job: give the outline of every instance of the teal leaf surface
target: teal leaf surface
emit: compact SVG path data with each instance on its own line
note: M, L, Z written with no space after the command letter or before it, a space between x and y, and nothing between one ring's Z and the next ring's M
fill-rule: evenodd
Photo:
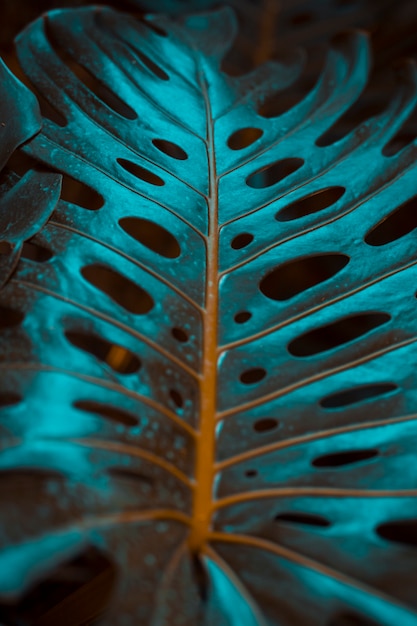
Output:
M8 280L19 259L23 243L38 232L49 218L59 199L60 176L54 173L29 171L21 177L14 173L12 168L6 168L0 180L1 197L0 202L0 287ZM0 169L1 171L19 146L34 136L41 129L41 116L36 98L23 84L18 81L0 59Z
M36 560L28 548L19 594L44 575L48 537L80 536L112 557L118 578L103 624L167 626L222 625L263 626L372 624L417 626L417 607L412 572L416 562L417 496L415 392L417 275L415 238L416 150L414 143L388 158L382 151L417 105L416 69L405 63L390 108L326 147L319 140L359 98L367 82L370 64L368 44L362 32L338 37L314 88L299 104L276 118L263 118L257 110L267 96L285 89L298 75L301 65L273 63L238 79L225 75L220 68L237 27L229 9L175 20L163 17L140 21L104 8L53 11L31 25L17 40L17 51L24 73L50 106L45 108L42 131L22 148L50 177L63 176L60 199L49 220L30 241L48 254L23 257L0 293L1 321L0 435L1 544L6 556L37 544ZM69 558L66 541L55 543L53 567ZM47 197L55 197L57 180L46 181Z
M74 531L62 536L56 536L50 535L34 541L4 549L1 554L0 569L0 589L2 597L13 598L14 594L24 586L29 586L35 582L30 579L26 578L35 572L41 577L44 571L48 572L53 566L56 553L60 554L61 558L71 556L75 553L80 552L83 546L83 539L79 532Z
M2 169L13 152L18 146L29 139L41 129L41 119L38 104L34 95L21 83L17 80L6 66L3 61L0 61L0 79L2 94L0 105L0 124L1 134L0 167Z

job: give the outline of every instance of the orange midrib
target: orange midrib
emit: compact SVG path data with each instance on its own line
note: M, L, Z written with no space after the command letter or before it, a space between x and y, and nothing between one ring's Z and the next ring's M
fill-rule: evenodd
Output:
M203 548L211 529L215 451L215 421L217 406L218 310L218 196L213 134L213 125L210 105L207 92L207 87L203 83L207 115L207 143L209 170L209 195L208 200L209 222L207 245L206 290L204 318L202 373L200 381L200 420L196 443L195 488L193 507L192 525L189 540L190 549L194 552L199 552Z

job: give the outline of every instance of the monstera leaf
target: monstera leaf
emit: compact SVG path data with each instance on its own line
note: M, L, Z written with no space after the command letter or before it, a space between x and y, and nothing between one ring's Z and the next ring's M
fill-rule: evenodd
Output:
M322 139L359 96L369 75L369 51L363 33L338 37L313 91L298 105L278 117L267 119L256 112L266 97L291 85L301 68L271 63L237 79L222 74L219 66L233 38L236 24L229 9L176 21L161 17L139 22L104 8L52 12L32 25L18 38L17 49L22 68L38 97L44 116L42 131L23 147L27 167L56 178L42 187L48 195L63 175L61 197L49 221L25 244L29 250L1 290L0 466L1 514L0 590L5 610L69 559L92 550L113 562L118 575L103 624L278 626L299 624L327 626L417 624L415 589L417 494L415 395L417 274L415 237L416 147L412 144L390 157L383 152L417 104L415 67L403 66L398 91L389 109L332 144ZM10 225L24 208L8 202ZM69 622L64 613L42 624ZM28 218L38 205L34 197L26 208Z

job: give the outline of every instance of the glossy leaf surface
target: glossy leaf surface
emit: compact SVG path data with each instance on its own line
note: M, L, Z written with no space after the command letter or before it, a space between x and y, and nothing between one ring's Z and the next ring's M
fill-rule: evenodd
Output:
M105 551L115 562L118 580L104 624L280 626L294 624L340 625L349 618L358 624L417 625L417 611L411 571L416 559L413 525L416 517L415 423L416 299L415 234L401 231L375 244L379 224L416 195L415 144L389 158L382 151L416 104L415 67L407 66L391 108L334 144L320 147L320 139L354 102L366 83L369 63L367 41L360 33L338 39L315 88L299 105L276 118L262 118L256 110L267 94L290 84L298 68L273 63L248 76L229 78L219 71L236 26L228 10L175 22L161 17L147 25L105 9L53 12L24 31L17 44L20 62L29 79L60 116L44 120L43 130L23 150L65 178L59 207L31 243L51 252L48 259L24 258L0 293L0 305L13 311L0 328L2 345L0 490L5 504L2 522L3 563L24 563L20 589L0 578L3 596L20 593L44 575L45 558L53 544L55 566L89 542ZM80 197L70 192L72 179L80 185ZM398 538L402 527L408 540Z

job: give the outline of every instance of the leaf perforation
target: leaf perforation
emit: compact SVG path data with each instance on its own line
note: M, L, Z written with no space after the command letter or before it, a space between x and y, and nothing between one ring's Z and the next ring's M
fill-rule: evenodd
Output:
M222 228L235 223L266 208L274 205L277 201L281 201L290 194L303 189L339 167L341 163L350 161L355 150L362 151L370 138L367 134L354 149L350 144L356 137L356 133L360 134L360 128L369 128L369 136L372 132L372 124L379 131L378 123L371 118L358 129L353 131L339 142L340 151L337 156L330 159L328 165L321 168L317 173L304 179L297 181L278 195L273 194L270 199L250 210L222 223ZM391 164L396 161L397 165L392 176L385 176L384 182L367 194L347 210L340 214L331 216L326 220L307 228L301 233L296 233L288 239L299 236L340 219L352 212L363 203L370 200L389 187L394 182L406 174L406 172L413 169L413 164L410 160L410 150L417 147L417 139L416 146L412 144L406 148L404 153L400 153L392 157L380 157ZM271 190L281 185L282 180L271 186ZM244 165L239 165L232 171L238 171ZM263 253L264 249L258 253L253 258ZM383 146L383 140L379 139L380 145ZM317 150L326 150L326 148L317 148ZM269 148L264 151L269 153ZM264 192L264 188L258 191Z
M231 273L249 264L262 256L271 250L289 242L325 227L330 224L334 223L350 214L361 205L377 196L379 192L378 191L361 199L361 201L353 205L347 210L320 222L304 228L302 232L295 232L277 242L270 244L239 262L223 270L220 275L222 277ZM321 173L318 176L304 184L302 184L298 187L292 187L289 191L252 211L241 216L222 225L222 229L232 223L238 223L242 219L253 213L274 205L277 200L282 200L288 195L298 190L303 188L308 184L321 177Z
M143 162L151 164L157 171L162 172L175 179L186 187L198 194L201 198L206 199L205 193L200 190L189 182L182 178L176 173L164 167L159 163L149 158L149 157L130 148L130 151ZM154 198L151 198L141 193L145 198L154 202ZM130 172L128 172L138 180L142 180ZM153 171L151 169L147 170L152 174L155 175ZM165 209L173 211L168 208L170 207L164 206ZM127 167L122 166L125 171L129 171L125 168ZM115 179L116 181L120 183L120 179ZM135 166L137 164L132 161ZM164 183L165 184L164 178L162 179ZM136 192L138 191L132 187ZM182 220L186 221L183 217ZM116 161L120 161L117 158ZM189 224L191 227L193 226Z
M126 50L130 51L134 58L138 58L136 49L132 44L125 36L121 36L117 29L109 26L102 18L106 16L106 12L111 16L108 10L102 8L95 12L93 18L94 22L102 32L109 36L110 42L115 39L123 45ZM175 64L170 64L169 67L171 72L178 78L185 82L194 93L199 94L200 92L193 81L189 79L188 74L180 74L176 69ZM141 21L141 25L145 26L145 28L155 39L155 34L152 27L149 23ZM148 57L155 63L151 58L151 54L156 52L152 46L146 50ZM166 60L162 54L158 59L158 64L163 65ZM108 52L105 47L102 47L102 51L105 56L108 56ZM176 37L176 41L181 45L183 43L181 39ZM94 37L95 43L101 47L101 43ZM126 79L131 80L132 76L126 73ZM146 38L142 43L143 47L146 48ZM142 64L146 71L149 71L145 64ZM177 121L181 124L181 119ZM113 57L111 61L115 62ZM140 88L140 84L136 85ZM125 69L120 65L123 70Z
M163 108L159 102L151 97L142 87L141 83L121 64L116 62L116 54L109 55L108 50L102 42L95 36L94 29L89 29L89 34L91 38L104 55L123 75L126 81L134 86L154 109L162 113L173 125L183 129L190 133L199 139L203 139L199 134L194 131L192 127L186 124L183 119L173 116L172 109L167 108ZM128 58L129 65L132 57L137 62L138 57L134 47L126 37L120 36L118 29L118 25L115 28L113 23L110 28L104 21L103 16L105 18L107 12L111 18L110 12L105 7L95 11L92 21L95 26L108 37L112 45L115 38L122 46L124 51L130 55L130 59ZM186 83L189 88L197 94L200 93L199 90L186 74L180 74L177 72L174 64L171 64L170 70L177 78ZM145 28L150 31L152 37L156 37L151 26L145 24ZM153 75L147 67L140 62L145 72ZM163 65L162 59L160 59L158 64ZM123 20L125 24L129 25L128 21ZM160 163L155 163L156 166L160 167ZM112 50L113 45L108 49ZM86 93L90 95L87 89Z
M393 418L377 419L373 421L368 421L352 424L342 426L289 438L270 444L251 449L237 455L228 458L216 464L216 471L221 471L233 465L244 462L275 451L284 449L302 444L327 438L331 438L338 435L355 432L408 422L417 420L417 414L412 414Z
M124 48L128 52L135 63L140 63L141 68L152 77L155 73L150 69L142 59L138 50L136 50L132 44L126 40L119 37L118 40L122 43ZM182 75L175 71L175 65L170 65L170 69L171 75L168 75L168 79L164 80L171 80L171 76L173 75L178 78L188 86L195 94L199 94L199 90L195 88L195 84L190 80L186 74ZM168 117L173 119L177 125L187 129L193 133L192 128L183 123L181 119L173 117L168 109L163 109L160 105L156 104L156 107L159 108L166 113ZM148 96L149 101L155 102ZM149 57L149 61L155 62ZM162 60L158 64L163 65ZM141 86L135 81L139 88ZM194 130L194 134L198 136ZM142 93L147 93L142 90Z
M222 270L220 276L222 277L233 272L243 266L245 266L263 255L272 249L277 247L325 227L342 219L354 211L360 206L376 197L381 192L381 188L361 198L359 202L355 203L348 209L342 213L337 214L306 227L304 226L302 231L295 232L277 242L268 245L239 262ZM232 224L238 223L245 218L252 214L274 205L277 201L281 201L298 190L302 190L316 180L319 180L322 176L333 168L333 166L327 170L323 170L314 177L305 182L293 187L279 196L238 217L221 224L221 230ZM349 157L342 157L344 158L334 162L335 168L342 161ZM388 185L400 177L395 176L389 181ZM327 208L333 208L333 205ZM299 199L302 200L303 196Z
M385 280L402 272L407 269L417 266L417 260L401 266L366 283L361 286L346 292L332 299L328 298L326 302L304 310L298 314L288 318L280 323L270 327L264 331L260 331L249 336L228 343L223 345L219 348L219 352L225 352L238 347L244 346L256 340L269 335L283 328L323 310L339 302L341 302ZM224 276L230 272L225 271Z
M127 334L145 343L159 354L177 366L195 380L199 380L201 377L198 372L189 366L183 361L173 354L158 344L153 341L147 336L132 328L99 311L79 302L63 296L42 286L30 282L26 282L20 279L12 279L12 283L26 287L30 290L37 292L42 293L82 311L90 314L95 318L99 319L121 330ZM109 373L106 368L106 373Z
M345 154L339 161L333 161L331 166L327 169L323 169L315 175L291 185L288 189L284 189L282 193L278 196L274 195L270 199L259 205L240 215L235 218L223 222L221 226L223 228L232 224L239 223L239 221L260 211L274 205L279 199L280 201L290 194L303 189L308 185L321 178L324 174L329 172L332 170L344 160L348 158ZM350 212L350 210L338 216L329 219L330 223ZM316 228L326 224L327 222L313 225L309 230L315 230ZM279 181L271 186L271 190L281 184L281 181ZM265 251L264 249L252 257L255 258ZM300 233L296 233L289 238L291 239L296 236L300 236ZM242 263L237 265L237 267L246 263L244 260ZM280 244L275 244L270 246L272 248ZM230 270L225 270L226 272Z
M107 380L78 372L61 368L57 366L47 365L40 363L31 363L23 361L16 361L8 363L0 363L0 368L8 372L12 370L32 370L36 372L40 371L45 372L62 373L70 377L74 377L99 387L103 387L127 397L134 399L148 406L167 418L192 436L195 436L196 430L184 420L164 405L160 404L150 397L142 395L120 384L114 380Z
M69 481L69 490L61 495L55 490L47 501L53 507L78 493L84 500L72 526L81 531L131 522L139 526L112 533L90 533L95 541L111 546L120 566L122 592L117 593L112 615L147 611L145 621L194 620L176 610L186 599L211 623L218 616L237 624L243 611L256 626L281 618L289 622L293 610L291 598L279 599L288 581L283 574L281 590L270 592L267 572L279 572L283 562L315 608L327 608L312 593L337 589L334 602L362 610L368 600L373 618L384 612L387 602L397 602L393 612L417 624L413 596L410 609L360 581L368 576L358 566L360 554L353 554L348 577L340 572L350 556L340 546L340 563L321 549L331 535L330 547L338 548L335 524L326 535L317 531L318 544L309 560L304 530L275 524L277 542L251 536L274 522L263 515L275 504L285 513L299 512L304 494L312 498L306 508L327 507L339 523L360 525L362 518L346 517L347 504L325 499L353 497L364 511L368 500L382 515L406 511L404 503L380 507L376 499L385 496L416 497L417 489L377 489L384 486L413 485L414 475L381 478L383 465L390 468L413 452L407 435L415 435L415 389L407 389L415 359L414 347L385 358L382 356L415 344L416 262L413 261L412 237L378 253L369 252L360 236L374 214L386 218L385 205L400 200L413 189L413 146L390 160L380 156L387 139L398 125L394 119L415 104L404 99L341 138L322 147L319 140L351 108L367 78L368 52L361 35L340 38L314 88L293 108L271 120L257 114L263 97L286 88L300 68L276 66L278 75L272 76L272 67L236 80L218 73L234 23L227 11L185 19L180 24L164 18L159 21L171 34L160 44L147 30L106 9L56 13L50 19L65 48L90 72L94 70L106 87L121 81L121 100L141 117L136 125L107 112L105 99L67 76L42 34L41 24L20 38L27 70L69 119L65 130L49 123L26 150L40 161L103 190L104 212L85 212L63 198L39 241L57 238L55 260L42 266L21 260L14 278L5 286L5 302L14 297L26 315L22 328L9 334L17 345L0 366L5 382L1 388L21 387L23 402L5 418L21 437L19 451L2 462L16 466L36 458L34 451L47 452L39 464L62 468L65 475L65 449L84 464L76 468L86 493ZM344 274L320 287L318 281L277 306L259 289L259 281L287 260L294 262L304 246L306 257L328 253L326 238L339 256L351 255L352 263ZM323 178L326 182L340 175L356 182L334 214L330 212L284 225L270 219L292 194L299 196ZM120 215L163 220L181 244L180 260L166 264L119 233ZM102 289L86 278L81 271L102 262L154 297L155 310L148 317L133 317L117 306L115 291ZM397 398L328 414L318 400L387 371L397 383ZM78 346L62 333L61 324L90 338L113 337L111 344L138 352L143 369L134 377L113 375L99 351ZM343 327L344 341L304 354L291 350L292 342L361 313L369 321L379 314L390 320L383 329L349 335L349 323ZM257 193L242 185L252 167L304 155L306 169ZM130 429L77 413L76 401L83 397L129 409L138 416L138 428ZM345 470L312 467L316 459L343 454L344 448L369 429L369 444L357 445L357 452L378 451L378 462ZM226 134L258 125L264 130L263 140L248 151L228 153ZM138 176L137 190L129 175L118 170L116 156L149 165L149 172L161 174L159 188L145 187L151 180ZM144 53L170 78L159 87L140 62L128 72L142 36ZM153 138L176 141L187 150L188 163L169 162L172 154L158 155ZM266 574L262 591L256 590L250 548L255 563L263 564L263 550L274 556ZM42 393L67 419L62 431L43 414ZM255 239L253 246L236 254L229 249L239 227ZM118 513L88 515L95 498ZM274 432L258 432L259 418L280 425ZM376 561L385 547L369 522L367 538L378 541ZM149 580L159 580L164 556L160 594L146 591ZM24 414L42 418L27 431ZM372 546L361 543L358 550L370 549L369 568L374 565ZM372 160L373 172L368 176L361 163ZM44 341L44 353L35 348L38 336ZM154 532L157 546L143 541ZM234 554L218 544L236 544ZM64 391L54 405L54 388ZM326 611L311 618L329 620ZM370 485L376 489L354 489L355 485ZM153 525L160 518L176 523ZM138 598L130 590L139 581ZM121 608L129 588L129 606ZM384 188L390 191L371 203ZM404 294L397 309L396 293ZM288 533L293 550L285 548Z
M129 150L133 154L139 158L149 163L154 167L164 172L169 176L174 178L204 198L204 193L190 183L168 169L161 164L140 153L131 146ZM84 115L86 115L92 124L97 128L99 132L104 132L116 143L120 144L124 148L126 147L123 139L110 131L106 125L101 125L97 119L93 118L88 115L88 109L80 108ZM192 134L200 140L202 140L201 137L186 126L182 126L177 119L176 124ZM91 92L81 83L74 73L72 73L78 85L79 84L84 88L85 94L91 96ZM168 117L170 117L170 113L159 107L156 103L152 102L152 106L159 110ZM67 152L72 155L74 155L62 145L57 144L62 151ZM105 172L91 163L89 164L111 177L110 173ZM138 190L133 188L139 194L147 198L146 194L138 192ZM52 142L52 140L44 134L43 138ZM51 125L53 133L56 129L54 124ZM161 205L168 210L171 210L168 206ZM48 68L43 68L48 75ZM116 179L119 184L126 184ZM67 83L65 83L64 90L66 92ZM140 85L136 85L137 89L140 89ZM77 101L70 99L77 105ZM65 130L68 132L68 125ZM82 160L79 154L78 159ZM153 201L159 201L149 198ZM63 64L70 70L67 65ZM175 118L172 119L174 124ZM72 118L72 123L75 123ZM102 102L96 97L98 101Z
M82 156L77 154L75 158L101 174L111 179L117 184L122 186L132 191L141 197L150 202L157 204L163 209L171 213L180 219L196 232L201 235L205 234L183 216L157 198L149 196L142 190L140 190L115 176L100 167L95 163L88 161ZM73 152L61 144L57 143L46 135L42 135L43 141L52 145L48 152L53 153L54 150L58 149L68 156L68 163L75 157ZM204 193L185 183L183 183L198 194L201 198L206 199ZM34 155L30 146L22 148L24 152L30 156ZM131 150L136 155L146 160L143 156ZM169 175L176 178L173 173L166 170ZM134 179L140 181L134 175L130 174ZM36 145L36 139L32 144ZM160 165L157 169L163 169ZM113 140L114 136L109 134ZM123 140L119 140L121 145ZM184 181L178 178L180 182ZM149 183L143 183L146 185Z
M52 20L46 14L43 19L43 31L47 42L58 60L68 70L74 75L79 82L85 85L80 88L85 91L86 86L83 80L74 69L74 64L77 69L81 69L83 75L87 74L86 79L96 87L99 85L101 89L105 91L106 98L98 97L96 89L87 90L90 97L92 96L98 100L103 104L114 114L122 119L137 120L137 114L128 104L115 93L114 89L110 88L107 81L97 79L91 69L87 67L85 63L77 61L73 54L69 52L68 47L61 43L54 32ZM97 40L93 40L104 55L106 53L100 46ZM114 104L109 103L110 99ZM121 112L122 108L126 111Z
M251 409L266 403L289 393L307 386L312 383L334 375L370 361L374 359L404 347L417 343L417 339L406 339L406 340L391 344L385 348L376 351L354 360L352 360L339 366L335 366L318 374L310 376L297 382L286 386L277 391L260 396L256 399L246 401L229 409L219 412L217 419L218 422L244 410Z
M113 247L107 242L92 236L87 233L67 224L63 224L62 222L57 222L52 219L47 223L58 228L76 234L76 235L90 240L106 248L119 255L138 267L142 269L174 291L177 295L191 305L201 314L204 311L197 301L196 301L183 291L176 285L172 283L162 275L157 273L150 267L136 258L127 254L118 248ZM187 223L196 232L192 225Z
M281 135L274 141L254 152L245 160L241 162L235 167L229 169L221 174L222 177L251 163L262 156L272 151L281 143L288 140L291 136L301 131L303 127L309 123L309 116L313 110L315 116L331 103L332 96L327 97L325 88L326 84L336 80L343 85L344 81L337 78L336 73L336 67L331 67L330 62L322 74L319 81L301 101L293 108L277 117L273 118L274 122L281 121L285 128L287 118L291 120L296 114L296 110L304 111L301 117L301 122L292 126L288 133ZM361 35L358 47L366 50L365 42L366 42L365 36ZM355 138L352 132L347 138L343 138L342 142L345 143ZM217 119L220 119L234 108L234 104L229 110L221 113ZM257 116L261 126L265 125L265 117ZM350 96L350 104L354 101L356 93ZM353 79L348 75L346 83ZM280 132L278 126L276 132ZM357 85L356 90L361 88ZM327 126L331 125L326 121ZM334 114L330 117L334 118ZM323 96L321 91L324 91Z
M292 550L283 546L264 539L247 535L229 535L223 532L213 532L210 537L212 542L219 542L236 544L244 546L257 547L301 566L319 573L344 585L361 591L368 596L379 599L396 607L401 610L403 619L412 615L417 619L417 612L412 611L402 603L395 598L380 590L370 585L360 581L348 575L339 572L330 567L300 553Z

